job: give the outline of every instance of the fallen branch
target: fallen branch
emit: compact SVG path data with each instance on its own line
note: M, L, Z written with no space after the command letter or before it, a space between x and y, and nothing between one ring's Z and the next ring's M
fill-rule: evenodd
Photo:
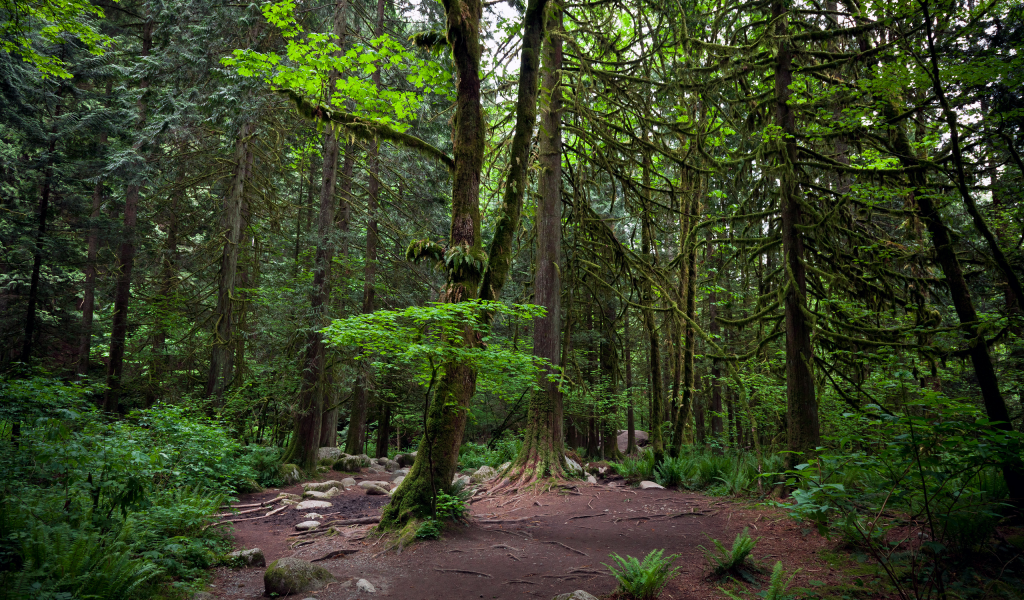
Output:
M216 524L235 523L247 521L258 520L266 518L278 513L286 509L288 505L285 505L272 510L266 514L256 517L250 517L239 519L223 520Z
M507 556L517 562L520 562L520 559L519 559L510 553L508 553Z
M516 519L485 519L476 521L477 524L485 525L506 524L512 524L530 520L532 517L523 517Z
M351 519L331 521L324 524L324 526L342 526L364 524L375 524L380 522L380 516L374 517L367 517Z
M359 551L358 549L341 549L339 550L334 550L319 558L313 559L309 562L315 562L327 560L341 556L355 553Z
M251 509L233 513L222 513L213 515L214 517L219 518L247 514L260 511L263 507L258 507L256 508L251 508Z
M608 516L608 513L597 513L599 514L587 515L582 515L570 517L566 522L567 523L572 520L579 519L598 517L604 516Z
M522 549L518 549L504 544L495 544L497 545L492 545L491 548L504 549L516 551L523 551Z
M626 517L618 518L613 521L615 523L622 521L635 520L649 520L660 517L666 517L666 514L657 514L655 515L641 515L630 517Z
M480 576L488 578L493 578L491 575L484 573L466 570L456 569L444 569L435 567L434 571L453 573L473 575Z
M583 556L589 556L589 555L581 551L568 546L560 542L556 541L542 541L542 543L547 543L557 545L562 547L572 552L579 554Z
M514 579L516 580L510 580L503 583L505 584L523 584L536 585L536 583L524 580Z

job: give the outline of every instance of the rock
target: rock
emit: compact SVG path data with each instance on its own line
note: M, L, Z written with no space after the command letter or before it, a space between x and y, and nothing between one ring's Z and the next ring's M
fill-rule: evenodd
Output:
M320 500L306 500L299 503L294 506L294 510L304 511L324 509L330 509L333 505L329 502Z
M503 471L507 469L511 466L511 461L507 461L498 467L498 471Z
M359 459L362 468L370 467L372 463L370 457L365 454L356 455L356 458Z
M400 454L395 457L395 461L399 463L403 467L409 467L413 465L416 456L416 452L410 453Z
M651 489L665 489L664 487L654 482L650 481L641 481L639 485L640 489L644 490Z
M340 482L343 488L346 489L353 487L357 485L355 478L347 477L349 478L345 478Z
M331 467L329 466L318 466L316 470L318 474L322 474L327 473L331 471Z
M376 593L376 589L371 583L364 579L359 579L356 584L357 591L368 593Z
M325 492L332 488L343 484L342 483L334 480L328 481L320 482L311 482L303 483L302 486L305 491L314 491Z
M387 473L386 469L380 466L376 465L372 465L367 469L370 473L378 475L382 474Z
M310 520L299 523L294 526L297 531L305 531L317 528L320 524L320 522L315 520Z
M308 513L302 517L308 520L318 520L322 519L323 515L316 513Z
M405 480L405 476L397 476L391 483L394 489L401 485L401 483Z
M325 568L297 558L288 557L275 560L264 573L265 596L275 595L284 596L320 589L329 583L336 581L335 577Z
M366 488L366 495L390 495L389 489L376 485Z
M473 483L482 483L495 477L498 475L498 471L489 466L485 465L479 468L476 472L471 475L470 480Z
M626 453L628 441L628 430L619 430L617 437L617 445L620 452ZM635 439L635 443L639 448L647 445L649 441L649 436L647 432L638 430L634 430Z
M297 501L301 501L301 495L295 494L282 492L276 497L279 498L293 500Z
M298 482L302 476L297 465L293 464L286 464L279 465L279 473L286 485L292 485Z
M240 566L253 567L266 567L266 562L264 554L262 550L258 548L234 551L227 555L234 563Z
M461 481L463 482L463 485L470 485L471 481L470 477L465 475L456 475L454 478L452 483L455 484Z
M588 475L587 478L587 482L591 484L597 484L597 480L595 476L593 475Z
M606 475L609 471L609 467L605 466L600 466L602 467L598 467L598 474L602 476Z
M551 600L598 600L595 596L583 590L577 590L570 593L564 593L556 596Z
M300 503L299 502L289 499L282 499L281 504L289 506L295 506Z
M394 472L398 470L401 465L396 461L390 460L386 460L383 464L386 471L390 472Z
M332 459L336 460L340 459L343 454L340 447L321 447L316 452L316 461L322 461L325 459Z
M402 469L397 469L393 474L397 476L404 476L408 475L410 469L406 468L400 468Z
M363 466L362 460L356 456L346 456L336 461L333 467L335 471L358 472Z
M380 481L362 481L357 486L363 489L368 489L372 487L381 487L387 489L391 486L390 482Z
M566 458L566 462L571 471L578 472L583 472L582 466L571 458Z
M317 491L308 491L303 494L304 498L320 500L325 500L329 499L328 493Z

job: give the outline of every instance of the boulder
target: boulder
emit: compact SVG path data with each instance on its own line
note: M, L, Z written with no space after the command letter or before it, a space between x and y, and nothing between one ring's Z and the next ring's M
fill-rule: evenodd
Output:
M628 430L619 430L617 437L617 445L620 452L626 452L628 441ZM642 447L647 445L649 440L649 436L647 432L638 430L634 430L635 442L638 447Z
M358 456L344 456L334 463L333 469L336 471L357 472L363 467L363 461Z
M363 489L368 489L372 487L379 487L387 489L391 486L390 482L380 481L362 481L357 486Z
M371 465L367 470L373 474L379 475L387 473L387 471L385 468L378 465Z
M342 485L342 482L332 480L321 482L311 482L303 483L302 486L305 491L314 491L325 492L329 490L333 487L337 487Z
M353 487L357 485L355 478L347 477L349 478L345 478L340 482L343 488L347 490L348 488Z
M301 495L295 494L282 492L278 494L277 498L279 498L297 501L301 501Z
M391 495L388 489L384 487L378 485L374 485L364 489L366 489L366 495Z
M582 466L573 459L567 457L566 460L567 465L571 471L576 472L582 472L583 470Z
M362 468L370 467L372 463L370 457L365 454L355 455L359 460Z
M335 577L325 568L297 558L287 557L273 561L264 574L265 596L279 595L284 596L321 589L329 583L336 581Z
M587 478L587 482L591 484L597 484L597 480L595 476L593 475L588 475Z
M654 482L650 481L641 481L639 485L640 489L644 490L651 489L665 489L664 487Z
M401 485L401 483L405 480L405 476L398 476L391 482L392 488L396 488Z
M386 471L390 472L394 472L398 470L401 466L397 461L391 460L386 460L382 465Z
M295 525L295 529L298 531L305 531L315 529L320 525L320 521L310 520L308 521L301 522Z
M317 456L318 460L327 459L332 459L336 460L341 457L343 453L341 449L337 447L322 447L318 449L318 454Z
M266 562L264 554L262 550L258 548L234 551L227 555L233 565L251 567L266 567Z
M370 593L376 593L375 587L369 582L365 579L359 579L356 584L356 587L359 592Z
M501 464L498 468L498 472L504 471L510 467L512 463L510 462L512 461L506 461L505 463Z
M330 472L332 468L331 466L317 466L316 470L318 474L324 474Z
M556 596L551 600L598 600L595 596L583 590L577 590L570 593L564 593Z
M473 483L482 483L495 477L499 474L496 470L490 466L484 465L471 475L470 480Z
M301 478L301 473L297 465L293 464L286 464L279 465L279 475L284 481L286 485L292 485L298 482Z
M402 468L395 471L394 471L393 475L398 476L407 476L410 470L407 468Z
M411 453L400 454L395 457L395 461L399 463L403 467L409 467L413 465L416 455L416 451Z
M308 513L304 515L303 516L304 519L309 520L320 520L324 517L321 514L313 512L314 513Z
M333 508L330 502L319 500L306 500L299 503L294 506L294 510L305 511L327 509Z
M456 475L453 479L453 485L461 481L463 485L470 485L471 481L470 477L466 475Z
M317 491L307 491L303 493L303 497L309 499L321 500L325 500L329 499L328 493Z

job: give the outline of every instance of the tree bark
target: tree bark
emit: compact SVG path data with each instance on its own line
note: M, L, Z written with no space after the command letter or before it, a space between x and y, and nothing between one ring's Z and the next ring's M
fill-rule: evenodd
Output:
M482 9L480 0L443 0L447 24L447 36L456 72L456 103L453 127L453 153L454 163L449 252L462 252L467 255L459 268L449 269L443 300L451 303L471 301L478 297L484 259L481 246L479 192L486 131L481 107L480 78L481 46L479 32ZM469 404L476 387L476 372L468 364L448 363L444 367L434 399L430 403L424 435L412 469L383 512L380 526L385 529L403 526L411 520L426 517L434 512L437 492L449 489L456 469ZM466 325L461 343L470 346L476 344L476 332Z
M236 140L234 174L227 194L224 200L221 221L221 231L224 238L219 274L217 303L214 314L216 320L213 329L214 336L211 352L211 361L205 391L206 397L221 398L233 380L235 354L233 341L236 317L234 309L234 291L238 268L239 250L242 238L242 213L250 139L255 126L248 121L240 127Z
M799 198L794 164L797 160L796 126L795 113L789 103L792 74L792 50L789 39L788 13L782 2L777 0L771 5L779 38L775 69L775 99L776 123L785 135L784 152L779 157L782 235L784 257L786 268L786 289L784 298L786 329L787 435L786 467L791 468L804 459L820 445L820 430L815 385L811 368L814 360L810 338L811 326L806 316L806 282L803 239L798 229L804 222Z
M103 181L98 181L94 186L90 216L90 225L87 240L87 254L86 265L84 270L85 278L83 289L82 312L82 317L76 373L80 376L87 376L89 370L95 303L95 292L97 272L97 261L99 245L99 228L98 223L101 213L104 185ZM100 133L98 146L102 147L106 145L107 137L105 133ZM110 88L108 83L108 97Z
M335 197L339 152L339 143L334 127L327 125L323 141L323 171L317 225L317 245L315 254L313 288L310 299L311 324L307 330L302 379L293 437L284 460L298 466L306 472L315 473L322 432L325 397L330 397L332 378L327 363L327 348L321 329L329 323L331 276L334 255ZM335 7L333 31L341 47L344 43L348 0L340 0ZM327 94L333 95L339 72L331 71Z
M53 157L56 149L57 135L57 128L55 122L50 133L50 142L47 149L47 155L43 183L40 189L40 198L38 210L38 218L33 263L30 280L30 287L27 306L24 336L21 354L21 362L28 363L32 356L35 338L36 310L38 301L40 277L46 233L47 218L52 187L53 167ZM55 120L60 114L60 104L54 114Z
M115 269L117 275L114 300L109 358L106 380L107 389L103 402L103 410L110 412L117 410L119 404L123 370L123 362L127 336L131 278L136 250L135 243L135 232L137 224L137 215L141 192L141 186L133 181L126 188L126 199L123 220L122 241L119 248ZM152 38L155 22L148 18L142 27L142 57L149 56L152 45ZM138 104L139 116L138 129L142 130L147 118L147 106L143 95ZM144 78L139 83L139 87L144 89L149 87L149 81Z
M655 300L651 281L646 276L641 284L641 299L643 316L649 344L649 355L650 395L651 407L649 441L654 453L656 464L661 462L664 456L664 439L662 433L662 425L665 419L661 349L654 307ZM657 257L654 242L654 227L651 202L646 202L641 217L641 251L652 267L656 264ZM643 188L650 191L649 158L645 156L643 170Z

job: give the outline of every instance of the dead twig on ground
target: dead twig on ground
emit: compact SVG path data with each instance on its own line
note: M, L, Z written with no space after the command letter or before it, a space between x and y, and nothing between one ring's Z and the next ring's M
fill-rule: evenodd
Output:
M589 556L589 555L579 550L573 548L562 543L558 541L542 541L542 543L547 543L557 545L562 547L570 551L583 556Z
M327 560L350 554L353 554L359 551L358 549L341 549L337 550L334 550L319 558L313 559L309 562L315 562Z
M449 569L437 568L435 567L434 571L442 572L464 574L480 576L488 578L494 578L491 575L484 573L466 570L456 569Z

